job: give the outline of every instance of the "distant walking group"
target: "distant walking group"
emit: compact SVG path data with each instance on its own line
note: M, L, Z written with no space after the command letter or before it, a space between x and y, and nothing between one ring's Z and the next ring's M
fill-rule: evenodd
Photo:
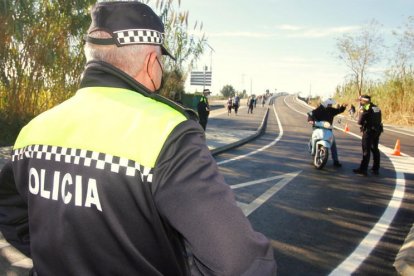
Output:
M227 103L226 102L228 113L228 117L231 113L233 108L235 112L235 115L237 115L240 103L240 99L238 95L235 95L233 98L231 97L228 98Z
M248 109L246 113L251 114L253 113L253 109L256 108L256 105L258 101L262 103L263 108L267 99L265 95L257 97L257 99L255 95L252 95L247 98L247 105ZM239 107L240 107L240 99L238 95L237 94L233 97L229 97L225 105L229 117L232 112L232 109L234 109L236 115L237 115Z

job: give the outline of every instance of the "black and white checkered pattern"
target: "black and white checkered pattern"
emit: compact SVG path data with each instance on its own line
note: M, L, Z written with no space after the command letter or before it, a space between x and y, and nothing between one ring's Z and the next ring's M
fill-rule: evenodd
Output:
M162 45L164 38L164 34L154 30L140 29L130 29L128 30L122 30L114 32L115 35L117 40L120 45L133 44L149 44Z
M96 169L107 170L115 173L119 173L134 177L138 173L142 181L148 182L152 182L153 175L152 173L152 169L141 165L134 161L124 158L102 153L80 149L66 148L54 146L42 145L32 145L19 149L13 151L12 162L26 158L31 158L47 160L52 160L58 162L64 162L70 164L82 165L88 167L95 167Z

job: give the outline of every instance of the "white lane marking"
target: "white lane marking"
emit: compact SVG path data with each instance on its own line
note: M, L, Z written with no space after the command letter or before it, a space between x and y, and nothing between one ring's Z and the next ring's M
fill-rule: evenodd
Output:
M3 250L7 250L2 253L3 257L8 260L8 261L12 267L18 267L25 268L29 269L33 267L33 265L32 260L24 255L24 254L17 250L5 240L3 236L0 233L0 249ZM5 249L10 247L10 250Z
M263 147L256 150L248 153L244 155L240 155L233 158L217 162L218 165L222 165L233 161L239 160L258 153L261 152L274 145L282 138L283 134L283 128L282 126L274 105L273 106L274 114L275 114L278 124L279 129L279 133L275 140L270 143L267 145L263 146Z
M394 132L400 134L402 134L408 136L414 137L414 134L410 134L410 133L403 132L393 129L390 128L385 126L384 129L386 131Z
M406 166L408 160L410 164L414 164L412 156L399 157L392 155L393 150L380 144L379 148L390 160L394 167L396 172L396 183L392 198L389 202L387 207L380 219L352 253L336 268L332 271L330 275L351 275L362 263L370 254L372 252L388 229L400 207L405 196L405 176L403 172L408 170ZM362 140L362 137L353 133L347 132L347 133Z
M281 175L247 182L231 186L232 189L237 189L268 182L278 179L281 179L261 195L248 204L239 202L237 202L238 205L242 210L245 215L248 216L254 211L262 205L275 194L279 191L294 178L299 175L302 171L293 172Z
M31 259L27 257L23 259L18 261L11 264L14 267L18 267L26 269L31 269L33 267L33 263L32 259Z
M298 110L289 104L288 104L286 100L287 99L287 95L284 99L284 102L288 107L296 112L305 116L307 116L307 113L302 112ZM310 107L310 106L306 104L306 106Z
M336 275L340 276L345 275L351 275L364 261L368 257L372 251L377 245L381 239L388 229L400 207L405 193L405 183L404 174L400 172L396 171L396 176L397 182L396 187L394 190L393 196L381 218L379 220L357 247L339 266L332 271L329 275Z
M3 238L1 239L0 240L0 249L2 249L11 245Z

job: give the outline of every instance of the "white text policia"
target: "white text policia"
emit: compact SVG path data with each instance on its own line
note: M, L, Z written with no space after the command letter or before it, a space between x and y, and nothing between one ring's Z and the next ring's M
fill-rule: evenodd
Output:
M32 194L40 196L47 199L57 200L61 199L64 204L69 204L74 201L75 206L88 207L95 205L98 210L102 211L101 203L100 203L96 180L92 178L88 178L85 198L83 201L83 180L81 175L77 175L73 178L72 174L66 173L61 178L61 173L58 171L54 171L53 178L53 185L51 190L47 190L45 186L45 178L48 177L45 169L40 169L40 174L35 168L31 168L29 175L29 190Z

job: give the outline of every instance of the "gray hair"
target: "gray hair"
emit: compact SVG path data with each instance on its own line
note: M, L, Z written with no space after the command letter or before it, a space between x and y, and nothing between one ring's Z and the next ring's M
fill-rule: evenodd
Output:
M158 46L148 45L143 44L139 45L135 45L125 46L119 47L115 45L98 45L86 42L85 44L84 51L87 62L94 60L97 61L103 61L115 66L131 76L135 76L139 71L141 71L146 57L149 53L155 50L158 54L161 51ZM96 31L88 35L95 38L111 38L110 34L104 31Z

